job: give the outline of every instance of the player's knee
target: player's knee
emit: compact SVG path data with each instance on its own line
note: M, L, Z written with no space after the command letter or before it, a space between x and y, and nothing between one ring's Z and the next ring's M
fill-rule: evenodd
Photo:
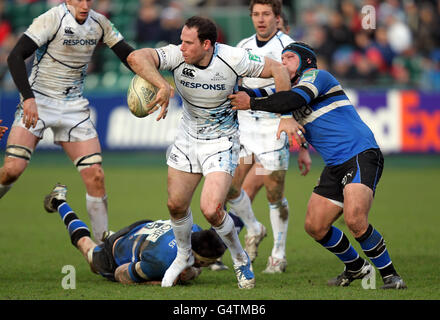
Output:
M284 190L283 185L277 185L270 188L266 188L267 192L267 199L270 203L274 203L278 202L282 200L284 196Z
M221 204L208 203L204 204L201 204L201 210L203 214L209 223L214 226L218 226L222 220L224 212L223 207Z
M366 229L368 226L368 222L366 218L361 214L348 214L344 213L344 220L347 227L354 236L357 237L363 234L363 233Z
M182 218L187 214L188 208L186 205L179 201L174 200L176 199L169 198L167 202L167 206L171 216L176 219L178 219Z
M5 184L3 185L8 185L14 182L18 179L25 169L26 168L26 164L20 164L20 161L7 161L9 162L5 162L3 167L1 171L1 179L0 183Z
M102 165L96 164L95 164L81 171L81 175L83 176L84 181L86 185L93 186L96 188L101 189L99 188L104 188L104 182L105 178L104 171L101 166Z
M305 230L313 239L318 240L322 239L326 234L328 232L329 226L324 225L320 223L311 217L306 216L306 218L304 224L304 228Z

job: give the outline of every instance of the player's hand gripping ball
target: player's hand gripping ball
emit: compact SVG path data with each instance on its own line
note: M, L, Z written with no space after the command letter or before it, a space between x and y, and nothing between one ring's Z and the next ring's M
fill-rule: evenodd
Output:
M154 108L154 105L150 105L152 101L156 98L156 96L158 89L153 85L149 82L145 80L137 75L135 75L132 79L127 92L127 103L130 110L132 114L139 118L146 117L151 109Z

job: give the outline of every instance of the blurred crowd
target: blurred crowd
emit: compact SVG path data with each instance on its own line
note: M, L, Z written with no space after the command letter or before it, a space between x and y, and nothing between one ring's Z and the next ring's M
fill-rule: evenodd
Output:
M319 55L319 67L333 71L339 78L349 80L352 84L365 85L387 86L411 88L421 88L427 90L440 90L440 1L390 0L381 1L377 0L355 1L342 0L335 6L330 7L324 2L308 8L300 14L302 19L297 24L298 28L293 28L292 36L296 39L301 39L311 44ZM373 22L362 10L375 13Z
M341 0L335 1L313 0L305 2L284 0L290 28L290 35L293 39L308 42L318 53L318 66L333 72L340 79L352 87L404 88L430 90L440 90L440 0ZM196 8L202 12L204 7L227 6L248 6L249 0L130 0L136 2L135 18L128 17L133 35L133 41L138 45L159 45L168 43L179 44L180 32L189 8ZM6 6L16 3L42 2L40 0L0 0L0 88L14 87L8 76L6 57L23 30L14 30L5 13ZM122 18L116 16L114 8L117 0L95 0L95 10L104 14L111 19ZM219 42L228 43L227 36L219 26ZM44 1L54 6L62 0L48 0Z

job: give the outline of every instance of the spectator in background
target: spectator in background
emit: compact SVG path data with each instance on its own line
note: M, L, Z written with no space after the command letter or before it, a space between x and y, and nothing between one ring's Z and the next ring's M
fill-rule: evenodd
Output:
M381 26L380 26L375 30L374 37L375 37L374 46L380 51L385 63L386 70L383 71L388 71L392 64L392 62L395 56L395 52L392 49L389 43L387 35L387 31L385 27Z
M330 65L332 54L334 53L335 47L329 40L326 29L322 25L316 24L309 28L305 38L306 39L305 43L310 43L313 48L315 48L315 52L317 56L318 66L323 69L328 69Z
M164 31L161 25L160 16L160 11L158 6L154 0L143 0L140 5L139 14L136 21L136 34L135 41L138 43L156 43L163 40L164 36Z
M107 18L109 19L111 18L111 14L112 6L111 0L98 0L95 4L93 9L102 14Z
M358 79L369 80L373 80L377 76L378 72L386 72L386 65L385 61L380 52L374 45L369 35L366 31L362 31L355 34L355 42L356 48L353 53L353 61L356 71Z
M340 13L336 11L332 11L330 14L328 25L326 26L327 30L328 41L334 44L334 46L339 47L343 45L353 45L353 35L349 28L344 24L343 18Z
M417 51L424 56L429 57L433 49L440 47L440 25L439 18L436 14L434 6L430 3L426 2L420 6L419 15L419 20L418 27L414 34L414 40Z
M398 84L403 85L414 87L418 83L421 78L423 65L421 57L418 54L415 47L411 45L403 51L393 60L392 71L392 75L395 80Z
M289 35L290 31L290 27L288 19L285 13L283 12L281 12L279 21L278 25L278 29L282 31L284 33L288 35Z
M440 49L437 49L432 52L430 57L423 60L424 70L422 76L421 83L423 87L428 90L433 90L440 91Z
M400 21L405 21L406 16L404 11L400 4L399 0L385 0L380 3L377 10L377 16L378 22L379 24L386 23L389 17L393 17L399 20Z
M182 7L180 3L176 1L172 1L162 12L160 17L161 17L160 21L164 37L162 40L168 43L177 45L181 43L180 37L182 28L184 21L182 10Z
M361 20L362 21L360 14L360 10L359 9L353 1L349 0L343 0L340 5L340 8L344 23L349 29L352 33L356 33L362 30Z

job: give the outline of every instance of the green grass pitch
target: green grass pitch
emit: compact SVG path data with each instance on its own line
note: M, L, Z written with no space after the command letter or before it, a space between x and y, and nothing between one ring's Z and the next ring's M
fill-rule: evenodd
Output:
M272 236L264 191L260 192L253 205L256 215L268 227L269 235L260 245L259 255L253 265L256 276L256 288L252 290L239 290L232 270L217 272L204 270L199 278L189 285L167 288L144 285L124 285L110 282L91 272L80 254L71 244L64 226L56 213L49 215L43 210L43 199L57 181L69 186L68 201L80 217L89 225L85 204L85 189L75 168L63 153L36 152L27 170L13 188L0 202L0 300L37 300L41 299L72 300L106 299L111 300L173 300L188 299L211 300L354 300L436 300L440 298L439 284L440 280L440 224L438 183L440 179L440 159L438 155L426 156L385 156L385 168L370 215L370 221L384 236L392 259L397 269L408 285L408 290L392 291L379 290L382 282L377 271L377 289L363 289L359 280L346 288L331 288L326 286L326 281L340 273L344 267L336 257L322 248L304 232L303 223L308 199L323 167L322 161L314 156L312 170L307 177L299 176L296 164L296 155L292 156L291 165L287 175L286 194L291 209L287 250L288 267L286 273L279 275L266 275L262 273L272 246ZM109 203L109 223L113 231L140 219L168 219L165 155L155 153L104 153L104 165ZM66 264L75 268L75 289L63 289L62 282L66 274L61 271ZM199 188L194 197L192 207L195 222L205 228L209 227L199 210ZM340 219L336 225L346 233L355 248L361 253L360 248ZM223 261L231 267L231 259L228 251Z

